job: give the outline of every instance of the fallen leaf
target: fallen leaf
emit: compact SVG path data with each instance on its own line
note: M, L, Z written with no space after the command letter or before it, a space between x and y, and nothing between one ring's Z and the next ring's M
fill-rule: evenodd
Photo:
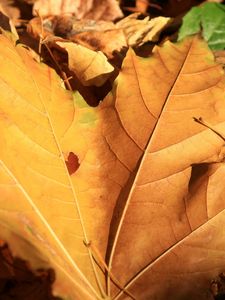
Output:
M179 40L180 40L189 35L199 33L202 27L202 33L204 38L208 43L209 47L214 50L223 50L225 47L225 37L224 33L225 25L225 5L218 3L211 3L207 2L202 5L198 7L194 7L185 15L183 19L183 23L179 31Z
M193 116L202 116L216 130L225 135L225 94L224 90L225 80L221 67L213 62L213 58L204 43L197 38L183 42L180 46L166 43L163 48L155 48L154 55L148 64L146 59L136 58L131 51L125 61L118 83L116 106L123 125L127 133L144 152L135 178L129 189L122 213L118 211L115 215L121 214L116 227L111 226L111 236L108 249L109 267L121 285L125 287L138 299L154 299L157 294L158 299L204 299L205 280L223 265L224 254L220 255L217 249L223 249L225 241L220 239L220 221L223 225L224 199L223 195L224 187L221 183L225 171L223 162L224 158L224 140L207 127L193 123ZM113 287L112 292L113 299L127 299L124 294ZM123 86L128 84L136 88L137 95L130 88L125 94ZM213 150L216 145L212 139L216 138L218 145L217 155ZM136 71L134 77L130 70L133 66ZM129 107L125 108L125 101L129 101ZM205 276L198 274L207 270ZM131 155L126 148L127 158ZM138 99L142 99L142 105Z
M18 14L16 12L18 11L16 10L12 12L10 8L4 4L0 3L0 27L5 30L10 31L18 38L18 35L16 29L14 25L13 20L14 12L16 15L15 19L16 18L19 17L19 11ZM9 3L8 4L9 6Z
M138 19L139 14L132 14L117 23L116 26L118 29L122 29L126 38L128 46L138 46L150 41L155 43L158 39L159 35L162 31L164 29L168 26L169 22L170 24L172 19L163 17L158 17L150 19L149 17L145 17L142 21Z
M216 50L218 51L214 51L214 56L215 54L216 61L220 63L225 67L225 50Z
M159 35L171 22L171 18L159 17L151 19L147 17L142 20L138 20L140 13L134 13L123 19L115 24L111 22L88 20L78 20L67 16L63 16L51 18L47 18L43 20L43 25L44 31L42 31L41 22L40 18L35 18L29 22L28 30L34 38L38 38L41 33L43 37L54 35L67 39L84 46L92 50L102 51L107 57L112 58L114 52L120 52L121 50L126 49L130 46L138 47L147 42L154 42L158 41Z
M98 107L91 109L76 92L73 101L70 93L62 89L58 77L51 69L32 60L27 50L11 41L4 35L0 37L1 48L0 97L1 166L0 171L0 207L1 237L9 242L15 253L28 257L33 267L46 265L56 270L55 290L58 294L76 299L155 299L205 299L205 283L225 265L225 240L220 230L225 226L224 209L224 187L221 183L225 174L224 160L225 110L225 79L222 67L214 62L214 58L204 41L197 37L189 38L177 44L167 42L161 47L155 47L153 57L139 58L130 48L123 63L122 69L112 91ZM69 174L65 160L64 153L73 153L79 160L79 169ZM108 274L107 289L104 283ZM23 82L17 82L22 76Z
M84 238L77 200L72 182L62 153L74 152L69 148L62 150L61 145L63 137L73 122L74 116L74 105L72 95L61 87L61 81L54 71L48 67L33 60L28 50L21 44L17 44L5 34L1 34L0 39L1 48L0 57L1 70L0 77L1 94L0 113L0 130L2 134L0 173L1 188L0 209L1 236L12 246L13 255L28 259L34 269L45 269L52 266L56 273L56 281L54 285L54 292L63 296L73 299L92 299L96 294L94 280L90 278L93 276L92 260L88 248L84 246L83 240ZM22 77L22 82L17 80ZM74 143L70 142L71 148ZM81 273L82 268L85 276ZM86 261L90 259L90 264Z
M146 14L149 5L149 1L147 0L136 0L136 7L137 11L144 14L145 12Z
M82 32L78 34L72 35L69 38L71 41L79 44L92 50L97 51L101 50L106 56L110 59L114 57L115 53L122 52L124 52L128 47L126 37L125 37L122 29L111 29L113 30L100 31L100 32L96 31Z
M10 19L11 25L11 26L20 25L20 23L18 19L20 18L20 13L19 8L14 5L14 1L12 0L2 0L0 4L0 11Z
M60 15L67 14L73 14L76 18L81 19L85 18L97 20L114 20L123 16L122 12L119 7L117 0L47 0L49 1L43 0L39 0L34 3L33 9L34 15L36 11L42 16Z
M68 42L56 42L56 44L67 51L68 55L68 66L71 71L73 71L84 86L92 86L90 85L100 86L104 84L108 79L112 73L114 69L112 65L107 61L107 57L100 51L96 52L80 45L74 43Z

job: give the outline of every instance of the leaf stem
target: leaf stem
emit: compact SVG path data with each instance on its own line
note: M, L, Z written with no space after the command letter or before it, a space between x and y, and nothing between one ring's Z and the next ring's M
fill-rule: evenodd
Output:
M136 299L130 292L126 290L126 288L121 285L119 281L109 269L107 265L101 255L98 249L94 246L92 242L90 241L88 244L84 242L85 246L88 248L90 248L92 252L93 258L95 258L102 264L106 271L107 271L108 275L115 284L120 290L120 292L124 292L127 295L132 299L134 300Z
M223 141L225 141L225 137L220 133L216 130L212 128L212 126L207 123L200 117L199 118L193 117L193 120L198 123L214 132L214 133L220 137Z
M62 78L63 78L63 82L64 81L67 88L71 91L73 91L73 90L69 82L69 80L73 77L70 77L68 78L65 73L60 66L54 56L51 50L47 44L48 43L43 43L42 41L42 44L44 44L50 55L52 59L56 65L60 73Z
M52 121L47 108L42 94L39 90L39 87L34 77L32 75L31 77L33 82L35 87L36 87L40 100L40 101L43 105L49 124L59 152L59 156L65 168L69 184L71 186L71 190L74 200L76 208L80 221L80 223L85 241L88 243L88 239L86 230L82 216L80 206L77 198L75 189L72 181L68 171L61 147L59 140L55 132L54 125L53 127ZM104 291L99 277L96 268L90 249L87 249L88 254L90 261L91 266L93 269L94 278L95 278L101 297L98 294L97 298L101 300L106 295ZM95 291L96 295L98 293L97 292L90 282L88 281L89 283ZM51 227L51 232L55 232L52 229ZM26 67L26 62L25 65Z

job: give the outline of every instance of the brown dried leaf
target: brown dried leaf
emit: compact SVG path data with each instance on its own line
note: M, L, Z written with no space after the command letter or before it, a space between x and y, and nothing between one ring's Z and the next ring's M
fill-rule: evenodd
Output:
M92 29L74 35L72 30L68 37L68 38L75 42L79 43L94 50L100 50L104 52L109 58L113 58L113 51L119 52L123 49L132 46L140 46L145 43L150 41L155 43L158 39L159 35L168 25L171 21L171 18L158 17L150 20L148 16L145 19L141 20L138 19L139 14L135 13L123 19L114 25L112 29L102 30L102 26L99 29L98 24L93 24ZM96 26L96 29L93 27Z
M7 2L0 3L0 27L5 30L10 31L18 38L18 36L14 23L16 23L17 18L19 18L19 10L15 8L15 9L10 6L10 2L7 1Z
M107 57L100 51L96 52L80 45L70 42L56 42L56 44L67 51L68 55L68 65L70 70L73 71L84 86L92 86L90 85L100 86L104 84L110 76L114 69L112 65L107 61Z
M142 13L146 13L149 5L149 2L151 1L147 0L136 0L136 7L137 11Z
M138 20L140 13L135 13L123 19L115 24L111 22L88 20L83 20L79 21L74 18L64 16L44 19L43 23L44 29L43 36L45 37L49 35L57 35L70 40L93 50L101 50L107 57L112 58L113 56L113 52L119 52L123 49L132 46L136 47L150 41L155 43L158 39L159 35L168 25L171 21L171 18L159 17L151 19L147 17L142 20ZM39 18L35 18L30 21L28 29L31 34L36 38L41 32L41 23Z
M154 42L158 40L158 37L162 30L166 28L171 21L171 18L159 17L151 19L149 18L151 17L147 17L142 20L138 19L139 14L137 13L138 14L133 14L123 19L116 24L116 28L121 29L122 29L126 38L128 46L139 46L149 41Z
M122 12L119 7L117 0L48 0L50 1L43 0L39 0L35 2L33 9L34 15L37 10L40 15L45 16L54 15L73 14L76 18L80 19L87 18L97 20L114 20L123 16Z
M216 50L218 51L214 51L214 56L215 54L216 61L220 63L225 67L225 50Z
M220 238L220 228L224 226L224 186L220 182L225 175L224 160L224 138L214 132L225 133L225 78L221 66L213 62L213 57L204 43L195 37L177 45L166 43L162 48L156 47L153 56L149 61L136 57L132 52L128 53L118 80L116 107L124 128L132 139L144 152L132 185L128 185L129 191L125 202L123 211L120 215L117 226L111 228L111 244L108 249L109 257L109 266L121 284L139 299L207 299L203 292L205 283L219 268L224 266L225 253L224 252L225 240ZM112 291L113 299L127 299L126 295L113 286ZM212 129L192 121L194 116L201 116L209 123ZM124 88L128 84L136 88L136 93ZM123 162L127 161L130 156L127 147ZM131 71L131 67L137 71L135 77ZM125 104L129 98L129 107ZM134 125L131 120L136 120Z
M61 88L59 79L51 69L35 62L23 46L15 44L5 36L0 36L1 47L0 92L0 159L0 210L1 236L7 239L16 253L29 256L33 267L47 265L56 269L56 286L59 293L72 299L141 299L175 300L180 299L205 300L207 296L204 292L207 281L225 267L225 239L221 231L225 226L225 187L222 183L225 175L224 159L225 155L224 139L225 129L225 77L221 66L216 63L205 42L198 37L192 37L176 44L167 42L161 47L155 47L153 55L147 58L140 58L130 48L112 91L97 108L90 108L77 93L73 96ZM192 117L202 117L207 123L200 120ZM114 286L115 281L119 283L120 288ZM17 80L23 76L22 84ZM107 288L105 278L108 274Z
M0 4L0 9L4 14L8 16L12 23L12 24L17 25L21 24L20 23L18 20L20 17L20 13L19 8L14 5L13 6L14 2L13 0L2 0Z

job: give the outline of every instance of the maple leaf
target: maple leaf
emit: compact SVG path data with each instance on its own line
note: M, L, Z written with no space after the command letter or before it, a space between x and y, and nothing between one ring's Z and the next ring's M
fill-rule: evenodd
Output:
M214 62L214 58L204 41L197 37L189 38L178 44L167 42L161 47L156 47L152 57L140 58L130 48L123 63L122 69L112 91L97 108L90 108L77 92L74 96L60 87L59 77L50 68L34 61L22 45L17 45L4 34L0 36L1 51L0 56L0 128L1 136L0 159L0 209L1 237L8 241L15 254L28 257L33 267L52 266L56 271L55 293L75 299L144 299L204 299L205 282L224 266L224 255L225 240L221 235L221 229L224 225L224 188L221 181L224 176L225 92L225 78L221 66ZM16 80L23 76L23 83ZM109 278L105 287L105 275Z
M70 151L62 150L59 141L73 122L74 116L74 103L70 93L61 88L61 83L55 72L46 66L35 62L27 49L9 38L4 34L0 34L0 41L2 49L0 54L1 72L0 78L1 94L1 125L2 139L0 173L2 192L0 201L1 210L0 214L1 234L11 244L14 255L24 257L29 253L32 267L36 269L45 268L50 264L56 271L57 280L55 286L55 292L76 299L92 299L96 292L81 272L82 264L87 277L92 282L93 270L92 266L93 261L88 249L83 245L83 227L76 196L67 168L71 159ZM18 76L23 76L23 85L18 80ZM21 155L19 159L13 156L18 154L18 149ZM14 100L17 106L12 109ZM86 260L89 255L90 265ZM19 171L23 165L24 172ZM79 261L79 268L75 261ZM15 163L14 167L10 164Z

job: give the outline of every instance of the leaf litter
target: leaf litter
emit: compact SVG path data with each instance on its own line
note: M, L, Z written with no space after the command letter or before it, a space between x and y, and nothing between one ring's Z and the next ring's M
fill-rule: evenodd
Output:
M63 298L82 299L154 299L156 295L160 299L205 299L217 295L208 289L210 280L224 269L224 242L219 229L223 227L224 191L221 181L224 176L224 74L220 63L215 63L213 55L198 35L176 44L167 41L159 33L169 27L172 20L163 18L160 27L148 26L154 19L142 18L135 14L114 23L97 19L91 21L87 12L80 12L87 21L61 15L57 1L55 9L49 1L39 16L30 21L29 31L46 52L41 52L42 63L40 64L29 49L18 43L13 35L3 31L1 37L1 133L2 137L1 164L1 238L8 242L13 254L29 261L31 270L53 268L56 273L56 280L53 284L53 293ZM162 45L153 47L153 54L144 58L138 56L129 47L140 48L154 42L159 38ZM73 93L64 90L58 76L44 62L50 64L69 85L70 90L78 89L85 99L96 99L95 107L90 107L77 92ZM100 45L105 33L111 33L112 50L104 50L108 43ZM99 51L110 71L105 76L102 62L95 62ZM70 2L74 13L73 1L63 1L62 11ZM116 43L122 36L125 44L120 48ZM93 53L88 64L85 53ZM93 48L92 42L97 35L98 41ZM23 85L16 80L23 75ZM87 1L86 9L93 1ZM96 91L101 91L102 96L97 95ZM21 157L18 163L14 157ZM18 31L22 40L24 35ZM223 54L219 53L220 62ZM146 5L142 12L146 13Z

